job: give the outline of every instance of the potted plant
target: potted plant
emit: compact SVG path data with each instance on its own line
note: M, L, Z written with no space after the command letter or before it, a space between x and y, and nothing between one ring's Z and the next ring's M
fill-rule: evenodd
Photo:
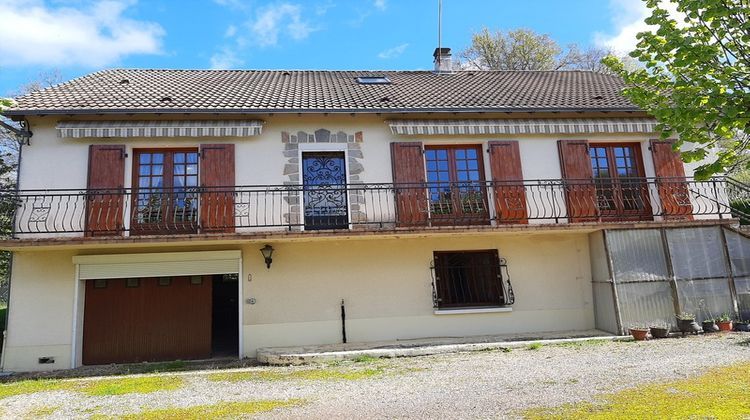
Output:
M735 331L746 332L750 332L750 320L745 320L739 319L738 321L734 322L734 329Z
M709 333L718 332L719 328L716 324L716 323L714 319L707 319L702 322L702 326L704 333Z
M690 313L683 312L676 316L679 330L683 333L683 337L687 333L691 333L696 334L701 331L701 327L695 322L695 315Z
M653 338L668 338L670 331L670 325L665 322L660 322L650 327L650 331Z
M649 332L649 328L644 326L638 325L633 325L628 329L631 335L635 341L643 341L647 339Z
M732 331L732 321L729 315L730 314L724 313L717 320L717 324L720 330L720 331L724 332L728 331Z

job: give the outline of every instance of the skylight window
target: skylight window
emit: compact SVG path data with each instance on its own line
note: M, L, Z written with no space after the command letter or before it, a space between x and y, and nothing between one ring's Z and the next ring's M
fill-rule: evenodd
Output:
M366 76L362 77L357 77L356 79L359 84L369 85L384 84L390 84L391 82L388 77L382 76Z

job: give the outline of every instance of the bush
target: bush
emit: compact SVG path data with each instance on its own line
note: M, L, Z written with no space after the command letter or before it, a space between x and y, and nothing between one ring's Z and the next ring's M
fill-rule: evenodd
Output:
M732 210L733 217L740 218L740 225L750 225L750 202L743 200L736 200L730 202L730 206Z

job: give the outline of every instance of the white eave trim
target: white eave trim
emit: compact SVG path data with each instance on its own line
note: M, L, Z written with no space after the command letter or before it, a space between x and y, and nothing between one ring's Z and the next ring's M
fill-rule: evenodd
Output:
M243 137L256 136L261 134L264 121L258 120L179 120L163 121L155 120L153 121L68 121L58 123L56 127L58 137L65 138L124 138L145 137L149 138L158 137Z
M610 133L656 133L656 119L646 118L592 118L588 119L483 119L461 120L386 120L393 135L507 135L530 134L587 134Z

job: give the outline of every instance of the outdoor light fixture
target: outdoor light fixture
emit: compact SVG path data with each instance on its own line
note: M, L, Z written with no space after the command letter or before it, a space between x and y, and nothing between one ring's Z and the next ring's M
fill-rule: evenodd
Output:
M272 256L274 249L271 245L266 244L263 248L259 249L262 254L264 258L267 267L269 270L272 262Z

